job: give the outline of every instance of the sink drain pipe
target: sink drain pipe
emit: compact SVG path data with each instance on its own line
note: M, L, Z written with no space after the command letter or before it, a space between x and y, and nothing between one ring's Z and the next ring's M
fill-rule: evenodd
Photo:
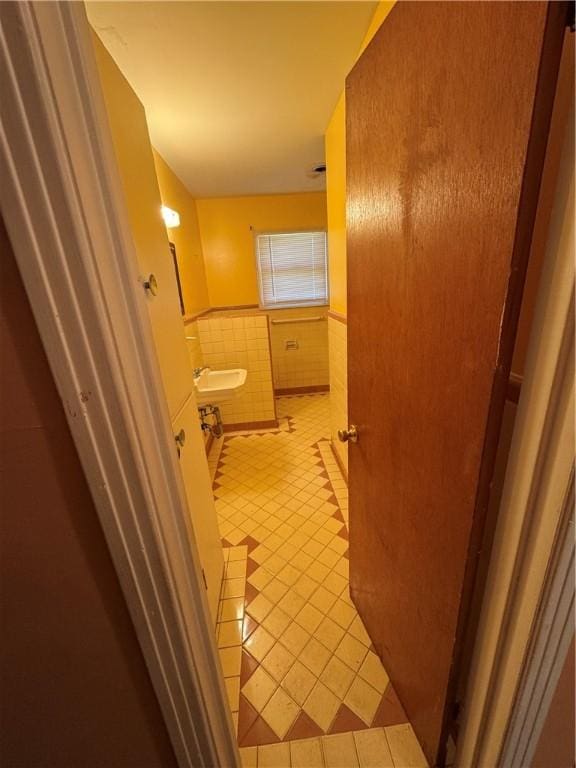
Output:
M214 437L219 438L223 435L223 424L219 407L213 405L199 406L198 408L201 424L202 431L209 431ZM208 423L207 418L211 416L215 419L215 423Z

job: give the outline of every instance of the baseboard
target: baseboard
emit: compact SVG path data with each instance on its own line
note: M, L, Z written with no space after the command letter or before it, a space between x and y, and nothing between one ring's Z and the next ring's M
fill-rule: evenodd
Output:
M343 463L341 458L336 449L332 440L330 442L330 446L335 459L338 465L345 482L348 486L348 473Z
M299 394L306 394L328 392L330 391L330 386L328 385L314 385L301 387L279 388L274 389L275 396Z
M267 421L261 421L227 424L224 425L224 432L245 431L256 431L264 429L273 429L278 428L279 424L278 420L271 420Z

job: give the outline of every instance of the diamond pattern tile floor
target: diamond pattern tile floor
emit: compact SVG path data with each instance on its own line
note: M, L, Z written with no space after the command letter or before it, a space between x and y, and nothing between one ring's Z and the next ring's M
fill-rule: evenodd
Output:
M219 615L218 640L229 694L236 723L240 747L246 747L407 724L406 716L349 595L348 568L348 491L330 449L329 395L310 395L277 398L280 428L257 433L230 434L214 444L209 459L226 564ZM242 664L230 651L236 646L242 649Z

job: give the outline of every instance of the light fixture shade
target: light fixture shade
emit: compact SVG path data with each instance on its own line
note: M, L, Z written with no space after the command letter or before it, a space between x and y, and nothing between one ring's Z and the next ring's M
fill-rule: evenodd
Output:
M180 224L180 217L178 212L168 207L163 205L161 208L162 216L165 224L167 228L177 228Z

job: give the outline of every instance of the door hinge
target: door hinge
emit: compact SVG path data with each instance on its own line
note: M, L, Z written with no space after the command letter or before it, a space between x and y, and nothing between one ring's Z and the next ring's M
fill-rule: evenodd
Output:
M208 586L206 578L204 569L202 567L202 574L204 582L204 583L206 590L208 590Z

